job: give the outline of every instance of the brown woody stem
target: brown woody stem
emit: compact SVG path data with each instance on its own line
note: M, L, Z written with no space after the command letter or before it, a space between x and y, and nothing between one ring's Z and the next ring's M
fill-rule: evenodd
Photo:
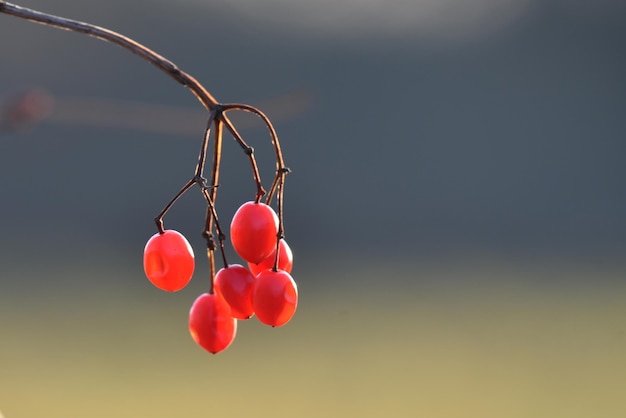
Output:
M257 190L255 202L259 202L266 192L263 188L253 149L246 142L226 115L228 111L238 110L254 113L263 120L270 134L276 157L276 175L269 193L266 198L266 203L270 204L274 194L277 193L277 199L279 222L279 230L277 236L277 250L279 240L284 237L282 205L285 175L291 171L285 166L280 145L274 128L268 117L257 108L244 104L220 104L194 77L183 71L171 61L143 45L114 31L87 23L48 14L19 6L0 0L0 13L10 15L48 26L85 34L117 45L144 59L190 90L205 108L210 111L209 119L194 175L165 207L155 219L159 234L164 232L163 217L175 202L195 184L201 187L208 206L204 232L207 242L208 253L211 269L211 293L213 289L213 280L215 272L214 259L215 246L212 237L212 228L216 226L224 264L227 265L223 249L224 236L217 222L217 213L214 206L221 159L223 127L226 127L236 141L244 150L250 161ZM211 186L207 185L203 175L211 127L215 126Z

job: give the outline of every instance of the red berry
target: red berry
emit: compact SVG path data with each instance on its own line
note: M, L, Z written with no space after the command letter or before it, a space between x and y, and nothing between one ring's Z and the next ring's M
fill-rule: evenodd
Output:
M298 299L297 286L290 274L284 271L278 271L266 270L258 274L256 278L253 295L253 306L257 317L262 323L273 326L281 326L288 322L292 317L296 310Z
M279 220L273 209L264 203L246 202L237 211L232 220L230 230L231 241L235 250L244 260L254 263L259 263L271 254L276 244Z
M216 273L214 284L216 292L222 295L231 308L232 316L238 319L248 319L255 313L252 304L252 293L254 286L255 278L251 272L242 265L232 264L227 267L221 269Z
M293 265L293 255L290 248L284 239L279 240L279 250L278 269L291 273ZM274 249L271 254L258 264L248 263L248 267L252 274L256 276L259 273L264 270L268 270L273 269L276 251Z
M233 341L235 337L237 329L237 320L232 317L230 308L227 302L221 296L216 293L211 294L205 293L199 296L194 302L189 313L189 330L194 341L203 348L209 352L215 354L227 348Z
M149 239L145 247L143 261L145 273L148 279L157 287L163 290L174 292L179 290L186 286L192 277L194 270L194 256L193 251L189 243L183 235L174 230L167 230L163 233L157 233Z

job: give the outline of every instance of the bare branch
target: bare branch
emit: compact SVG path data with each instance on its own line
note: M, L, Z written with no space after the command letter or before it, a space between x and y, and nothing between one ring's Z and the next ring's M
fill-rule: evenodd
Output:
M0 3L0 13L16 16L33 22L61 29L82 33L117 45L143 58L151 63L181 84L189 88L202 104L210 111L218 102L196 79L180 69L172 62L143 45L131 39L111 30L87 23L48 14L8 3L3 0Z

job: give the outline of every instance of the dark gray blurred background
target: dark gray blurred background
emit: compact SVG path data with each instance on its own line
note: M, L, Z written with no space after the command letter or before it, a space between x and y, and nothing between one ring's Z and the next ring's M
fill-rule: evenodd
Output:
M29 6L111 27L150 46L199 79L221 101L255 103L295 91L305 91L311 104L304 112L276 122L288 166L293 169L286 187L286 223L288 238L299 254L363 254L374 257L395 254L414 257L442 254L487 253L621 257L626 245L626 164L626 55L626 8L619 1L561 1L535 2L526 0L427 3L392 1L382 5L345 2L310 4L291 2L178 2L175 7L160 1L58 1L26 1ZM152 218L192 173L203 126L197 125L197 138L124 129L44 123L27 132L1 132L2 223L4 254L23 248L87 245L110 245L122 256L135 248L153 231ZM78 34L53 30L3 15L0 24L1 86L6 95L37 85L60 97L81 97L171 105L197 110L200 106L188 92L141 60L116 47ZM234 146L228 147L220 198L220 211L227 220L238 203L251 198L254 190L243 154ZM201 200L187 197L172 211L167 225L193 235L202 226ZM271 150L262 128L243 131L266 167L265 182L271 180Z

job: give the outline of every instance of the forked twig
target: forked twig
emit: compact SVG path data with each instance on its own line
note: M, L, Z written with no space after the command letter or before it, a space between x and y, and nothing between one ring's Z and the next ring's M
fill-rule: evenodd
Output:
M267 204L271 202L273 195L277 194L279 225L277 243L284 235L282 210L283 200L284 181L289 169L285 166L279 141L272 123L265 114L253 106L242 104L220 104L202 84L169 60L143 45L114 31L87 23L48 14L19 6L0 0L0 13L10 15L37 23L61 29L85 34L117 45L146 60L180 84L188 88L209 112L208 122L194 175L165 207L155 219L159 233L164 233L163 218L175 202L194 185L199 185L207 202L207 210L205 226L203 234L207 240L208 253L211 267L211 283L214 277L214 256L215 244L212 238L212 231L215 226L217 231L224 264L227 265L223 249L224 234L219 226L214 203L215 203L221 158L223 126L229 131L235 140L244 150L250 161L256 186L255 202L259 202L266 192L263 187L252 147L248 145L226 114L227 112L236 110L254 113L262 119L269 132L276 156L276 176L267 198ZM212 126L214 127L214 141L211 182L207 185L207 181L203 176L207 150Z

